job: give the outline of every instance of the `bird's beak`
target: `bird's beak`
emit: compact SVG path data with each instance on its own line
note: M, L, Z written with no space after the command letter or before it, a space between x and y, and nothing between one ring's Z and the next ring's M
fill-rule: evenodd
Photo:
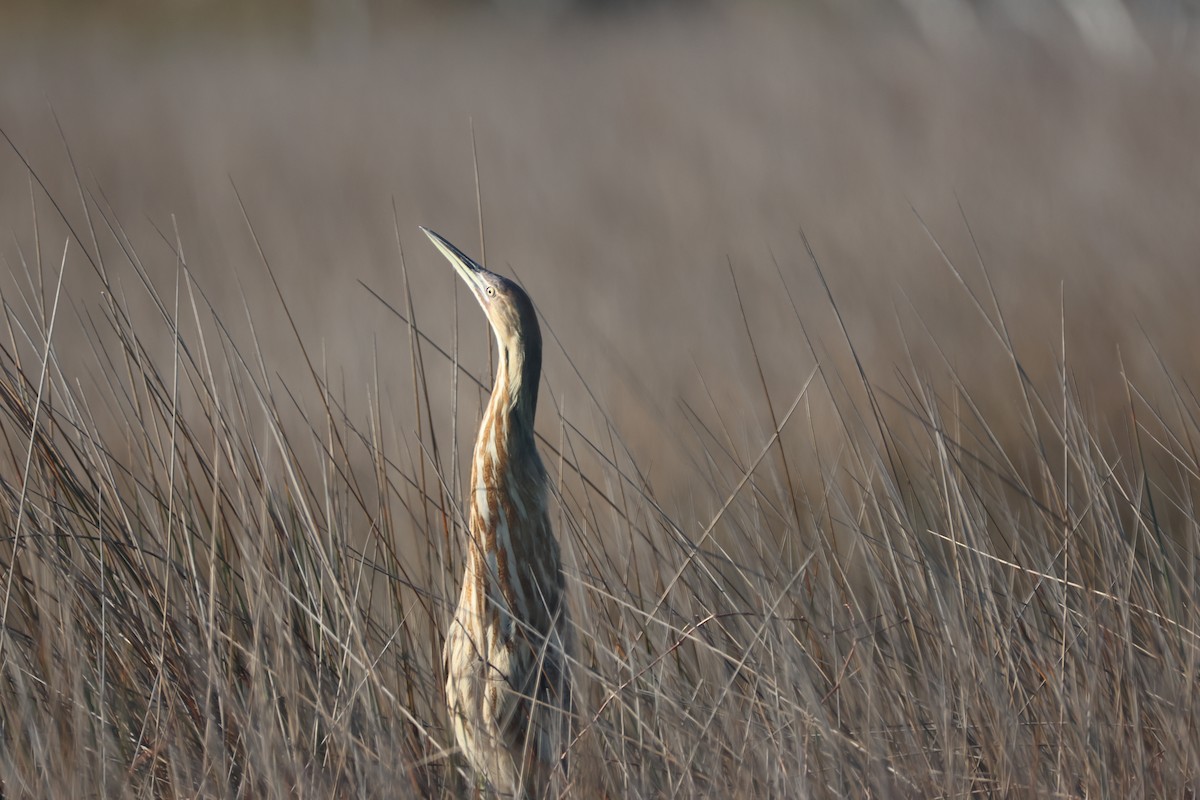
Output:
M453 266L458 274L466 283L478 299L483 300L486 287L484 277L486 270L481 266L463 253L454 245L437 233L421 225L421 229Z

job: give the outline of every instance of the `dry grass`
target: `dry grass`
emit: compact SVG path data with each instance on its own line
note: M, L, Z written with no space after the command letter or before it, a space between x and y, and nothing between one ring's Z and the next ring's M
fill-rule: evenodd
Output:
M679 30L645 17L636 24L487 31L470 19L392 34L363 52L144 53L125 62L94 43L10 51L0 78L0 122L23 156L0 159L8 230L1 353L0 782L5 796L464 796L473 785L449 743L440 684L440 642L461 567L461 481L488 372L483 325L470 304L450 305L453 278L415 232L430 223L476 253L469 114L478 130L487 249L493 268L514 268L544 312L549 354L540 425L581 644L576 796L1191 796L1199 773L1196 610L1200 415L1194 346L1197 84L1181 55L1139 69L1096 62L1066 44L993 34L956 53L929 50L906 34L744 9L689 18ZM41 95L62 118L75 170ZM796 229L811 235L820 270Z

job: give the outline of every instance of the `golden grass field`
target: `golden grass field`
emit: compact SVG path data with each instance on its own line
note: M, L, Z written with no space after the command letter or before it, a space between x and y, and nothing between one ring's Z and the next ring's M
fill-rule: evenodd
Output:
M1200 168L1200 61L1188 37L1152 28L1148 58L1117 62L1087 50L1060 24L1033 33L986 25L953 42L928 42L901 21L774 4L531 18L465 9L323 34L292 20L283 32L47 24L0 32L0 251L3 540L0 553L0 781L3 797L454 797L481 793L447 735L438 653L462 566L459 501L490 363L484 318L416 226L429 225L479 257L481 209L487 265L520 280L540 307L547 344L539 433L553 479L574 621L585 634L576 669L583 723L570 797L1192 796L1200 773L1196 514Z

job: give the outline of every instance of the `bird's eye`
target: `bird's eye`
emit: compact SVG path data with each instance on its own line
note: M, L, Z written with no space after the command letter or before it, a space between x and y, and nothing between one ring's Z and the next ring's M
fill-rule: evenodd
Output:
M496 295L496 291L494 287L488 286L486 289L486 294L491 297L493 297Z

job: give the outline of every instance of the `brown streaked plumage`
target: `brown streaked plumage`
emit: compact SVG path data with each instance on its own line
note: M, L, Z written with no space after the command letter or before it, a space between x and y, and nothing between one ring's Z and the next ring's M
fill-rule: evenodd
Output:
M566 751L570 733L571 701L568 662L571 648L559 547L551 529L546 502L546 475L533 438L541 365L541 332L531 300L519 285L478 265L440 235L422 228L472 291L489 320L500 352L497 375L474 449L471 472L466 569L458 605L446 637L444 653L447 699L455 740L471 764L501 795L536 798L549 797L555 786L565 785Z

